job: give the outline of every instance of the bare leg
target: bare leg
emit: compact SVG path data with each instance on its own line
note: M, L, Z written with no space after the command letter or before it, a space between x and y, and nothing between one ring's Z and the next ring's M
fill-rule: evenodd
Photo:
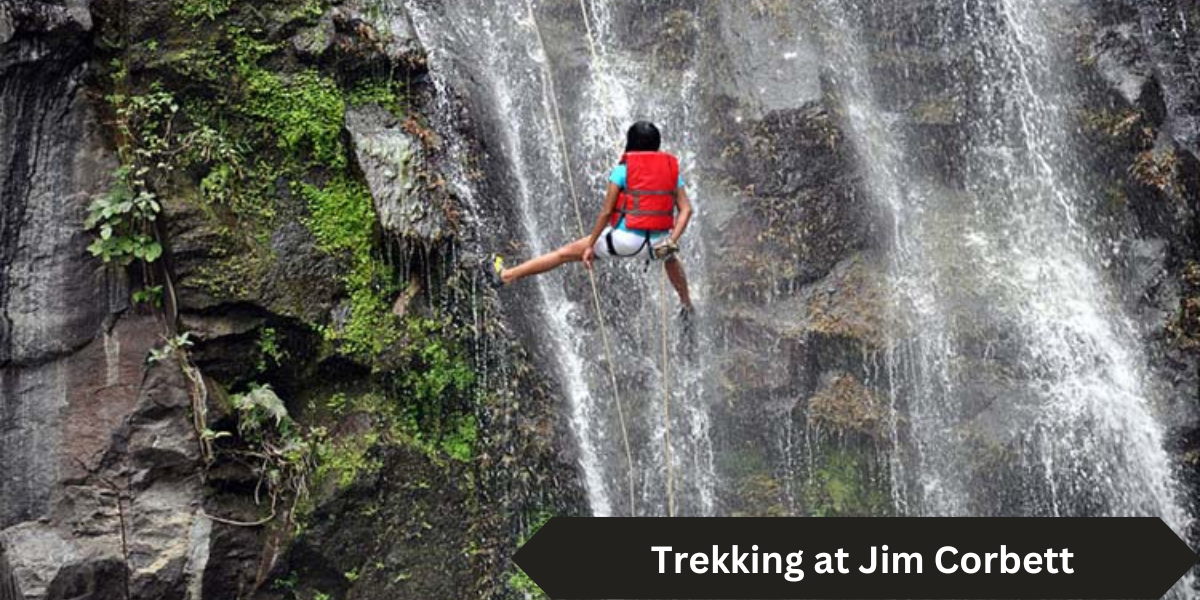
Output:
M691 307L691 301L686 277L682 263L678 258L672 258L666 262L664 267L670 282L678 293L681 303L686 307Z
M567 263L581 261L584 253L587 248L588 238L582 238L549 253L537 257L510 269L505 269L501 274L501 278L504 283L508 284L523 278L547 272Z

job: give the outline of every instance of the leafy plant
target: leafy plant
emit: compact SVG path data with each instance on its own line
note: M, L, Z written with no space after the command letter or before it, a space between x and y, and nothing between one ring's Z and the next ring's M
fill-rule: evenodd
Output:
M297 502L308 495L308 476L314 465L314 445L320 443L323 432L315 431L306 436L290 416L284 403L269 385L253 387L249 392L233 396L232 403L237 414L239 436L249 447L231 451L234 455L256 462L259 476L256 498L259 490L265 487L270 499L271 514L263 521L274 519L278 500L285 494L291 495Z
M279 366L286 358L286 352L279 346L277 338L277 333L275 329L270 327L265 327L260 330L258 345L259 355L256 369L259 373L263 373L271 366Z
M98 236L88 248L90 253L106 262L126 266L138 259L148 266L162 256L163 248L156 235L154 224L163 208L155 191L157 184L173 170L172 154L175 137L173 130L179 107L172 95L156 83L144 94L129 94L120 92L129 86L129 74L124 64L119 60L112 63L114 86L118 91L105 97L116 116L114 123L118 136L118 154L121 164L114 172L113 184L107 192L94 199L89 206L84 227ZM146 269L146 279L150 280L150 271Z
M161 308L164 293L163 286L159 285L141 289L134 292L132 298L135 303L140 304L147 304L156 308Z
M179 352L193 346L190 332L185 332L172 338L166 339L166 343L160 348L156 348L151 350L148 360L151 364L161 362L175 355Z
M123 266L132 263L136 258L151 264L161 256L163 249L153 234L153 224L162 208L155 195L146 188L144 178L146 168L139 168L135 173L126 165L114 171L114 184L107 193L94 200L89 206L85 227L97 233L97 237L88 248L90 253L106 262L114 262Z

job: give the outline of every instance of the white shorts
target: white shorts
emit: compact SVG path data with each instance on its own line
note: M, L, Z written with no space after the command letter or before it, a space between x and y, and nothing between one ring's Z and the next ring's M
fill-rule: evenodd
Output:
M654 260L652 247L664 240L669 232L654 232L650 234L648 243L646 233L638 233L614 228L610 226L605 228L593 248L596 258L637 258Z

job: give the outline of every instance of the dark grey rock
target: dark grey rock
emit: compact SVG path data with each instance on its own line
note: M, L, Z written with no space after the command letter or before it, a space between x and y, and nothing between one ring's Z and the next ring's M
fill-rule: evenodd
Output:
M15 34L16 28L13 15L10 8L7 3L0 3L0 45L6 44L12 37Z
M1167 127L1176 141L1195 155L1200 151L1200 32L1196 31L1195 3L1188 0L1137 0L1131 2L1136 8L1149 61L1162 88L1167 110Z
M365 59L368 63L380 58L391 67L407 71L423 69L425 62L425 51L416 34L406 10L400 4L392 4L386 11L359 0L355 0L333 8L329 14L333 27L333 44L345 57L360 61Z
M1142 104L1142 100L1152 79L1152 71L1150 65L1146 63L1139 30L1130 22L1106 28L1099 33L1091 51L1096 63L1097 70L1107 83L1120 93L1129 105L1138 106Z
M443 205L430 194L420 170L423 163L423 155L420 142L408 134L394 115L378 105L370 104L361 107L349 109L346 114L346 126L351 138L357 160L371 190L379 220L385 231L400 238L437 242L449 235L450 228Z
M314 61L322 56L332 47L336 33L332 16L326 15L320 19L316 25L302 29L291 40L292 46L302 60Z

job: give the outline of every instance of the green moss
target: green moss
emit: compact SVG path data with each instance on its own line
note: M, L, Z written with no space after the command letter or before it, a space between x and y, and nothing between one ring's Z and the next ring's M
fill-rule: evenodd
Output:
M240 253L219 248L214 249L215 253L211 260L201 265L188 279L188 284L215 298L230 300L242 300L252 298L257 289L255 282L261 282L273 256L269 249L257 246L246 252Z
M305 184L299 184L300 194L306 199L310 214L306 224L313 233L321 249L332 254L346 252L360 257L368 255L373 246L375 218L371 195L364 184L344 174L340 174L322 187Z
M374 444L402 445L418 450L437 464L453 461L468 463L475 459L479 425L474 413L473 376L462 354L449 341L436 337L411 340L404 346L412 361L402 374L394 375L394 386L389 389L372 388L366 391L337 390L309 404L313 420L324 423L339 423L352 416L367 416L372 437L367 440ZM433 387L414 388L420 378L417 373L429 376L421 385ZM438 355L437 361L421 362L420 356ZM440 382L435 385L429 382L435 379Z
M341 91L333 80L312 69L287 75L248 65L241 74L246 94L244 101L238 108L249 118L259 123L266 134L273 136L281 149L293 155L307 155L314 164L333 169L346 167L346 153L340 138L344 119L345 105Z
M213 20L229 11L233 0L175 0L174 5L174 12L177 17L187 20Z
M186 282L216 297L248 299L257 291L249 282L261 281L275 260L270 241L281 216L290 219L299 216L312 232L320 250L344 261L343 289L346 317L335 323L315 323L340 353L370 363L401 340L400 322L391 314L391 299L398 285L393 270L377 256L374 207L369 191L350 165L349 152L342 138L346 103L379 102L394 111L400 111L400 85L384 77L369 78L344 91L331 76L312 68L288 68L280 63L279 44L268 39L258 11L244 11L241 4L214 0L179 0L178 10L191 17L215 20L181 48L172 48L173 64L193 81L179 90L187 119L185 142L177 159L191 172L200 173L195 198L211 222L211 228L223 236L221 256ZM271 8L283 10L292 18L315 18L324 12L324 1L272 3ZM304 315L295 305L303 300L304 290L297 290L274 309ZM301 198L308 215L297 215L292 196ZM221 16L227 12L238 15L236 21Z
M380 105L398 117L406 113L403 103L405 99L400 83L390 78L368 78L358 82L351 89L347 96L347 105L357 107L372 103Z
M407 329L410 351L421 368L407 372L404 381L419 403L435 402L449 393L461 393L467 391L474 382L474 373L465 356L453 341L441 335L452 327L448 321L418 317L409 319Z
M478 436L478 427L474 418L459 418L456 426L443 437L440 444L441 449L452 459L462 462L468 462L474 457L474 449Z
M382 461L372 452L380 440L380 433L372 431L363 434L342 436L317 444L317 466L314 473L314 482L319 486L329 480L335 481L338 488L343 489L354 483L360 476L378 473L382 466Z
M773 476L770 461L761 445L753 443L745 443L736 447L732 447L718 456L718 470L732 491L734 500L731 505L730 513L736 517L756 516L785 516L789 513L783 502L784 494L781 483Z
M805 486L805 504L811 516L886 516L892 511L885 485L871 471L869 458L851 449L834 449L825 453L813 467L811 477Z

